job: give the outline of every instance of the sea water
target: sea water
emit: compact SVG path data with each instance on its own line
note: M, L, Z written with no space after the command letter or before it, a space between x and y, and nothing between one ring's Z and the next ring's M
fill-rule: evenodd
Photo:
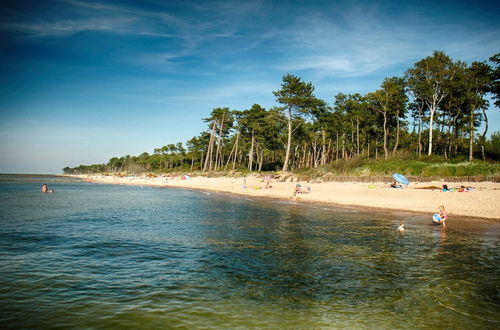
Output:
M246 328L255 327L288 328L500 328L500 274L499 225L492 220L450 218L446 228L431 226L429 216L407 213L395 213L259 199L180 189L95 184L63 178L1 176L0 181L0 327L5 328L214 328ZM407 232L399 233L396 229L401 219L407 222ZM42 182L56 191L51 194L40 193Z

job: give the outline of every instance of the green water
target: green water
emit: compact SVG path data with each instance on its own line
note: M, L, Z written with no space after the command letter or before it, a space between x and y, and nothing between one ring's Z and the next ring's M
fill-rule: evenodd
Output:
M431 226L429 217L407 213L387 213L244 198L185 190L101 185L80 182L48 181L55 194L40 194L40 180L0 180L0 324L2 328L146 328L354 328L428 328L493 329L500 327L499 242L499 225L492 220L450 218L447 228ZM408 231L402 235L395 230L400 220L406 220Z

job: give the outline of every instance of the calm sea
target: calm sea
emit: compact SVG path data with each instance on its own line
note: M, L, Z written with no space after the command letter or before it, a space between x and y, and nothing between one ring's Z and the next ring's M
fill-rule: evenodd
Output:
M388 213L256 199L178 189L93 184L65 178L0 176L0 328L21 328L107 329L116 328L247 328L256 327L285 328L429 328L492 329L500 327L500 272L499 225L491 221L475 219L450 219L446 229L429 225L430 217L408 213ZM402 235L395 230L400 220L406 220L408 231ZM44 182L56 191L52 194L42 194L39 189Z

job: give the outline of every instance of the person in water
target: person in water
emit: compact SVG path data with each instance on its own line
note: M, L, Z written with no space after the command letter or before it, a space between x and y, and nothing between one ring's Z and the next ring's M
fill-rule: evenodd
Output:
M444 227L446 226L445 223L448 218L445 209L443 205L441 205L440 207L439 205L438 213L433 216L433 220L436 225L441 225Z
M53 190L49 190L47 185L45 184L43 184L42 187L42 192L45 193L53 193Z
M400 221L400 223L397 229L399 232L404 232L405 230L404 225L405 227L405 223L404 221Z

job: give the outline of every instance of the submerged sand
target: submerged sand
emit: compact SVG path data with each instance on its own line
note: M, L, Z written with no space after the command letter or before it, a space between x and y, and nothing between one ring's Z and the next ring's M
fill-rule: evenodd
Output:
M387 184L378 183L340 182L323 182L319 183L297 182L278 182L271 180L269 189L262 176L256 175L250 175L246 177L191 177L187 178L182 176L169 177L126 176L83 175L79 176L87 181L102 183L185 188L206 190L231 193L250 196L289 199L307 202L330 203L342 205L368 207L431 213L436 213L439 206L444 205L449 215L485 218L500 220L500 183L486 182L472 183L468 182L448 184L449 187L471 186L475 188L471 191L465 192L452 191L446 192L437 189L447 182L412 182L406 189L399 189L389 188ZM301 189L310 192L293 195L297 184L301 184Z

